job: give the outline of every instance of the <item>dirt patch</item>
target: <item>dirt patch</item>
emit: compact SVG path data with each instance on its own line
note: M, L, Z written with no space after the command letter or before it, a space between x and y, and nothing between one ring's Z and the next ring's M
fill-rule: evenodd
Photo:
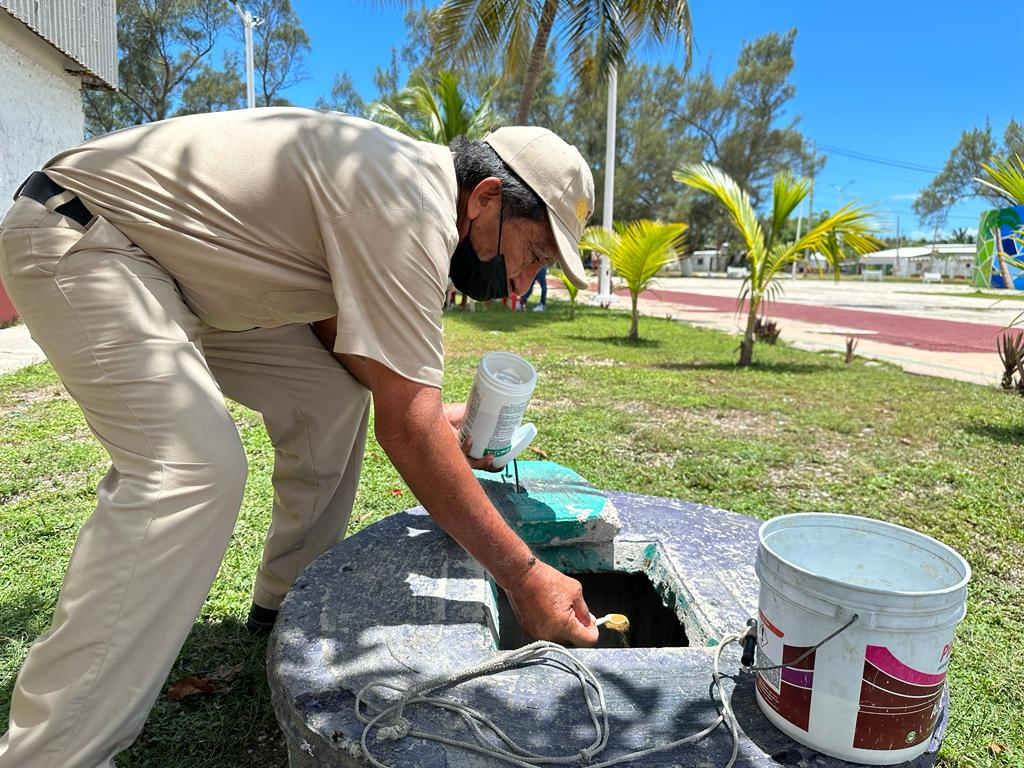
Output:
M784 414L709 407L699 408L671 408L643 401L621 401L613 405L614 409L637 417L637 426L660 425L672 425L676 428L707 428L724 437L730 438L773 437L785 430L790 423L790 417Z
M68 394L60 384L53 384L11 393L7 399L0 404L0 413L5 414L31 406L37 402L68 398Z

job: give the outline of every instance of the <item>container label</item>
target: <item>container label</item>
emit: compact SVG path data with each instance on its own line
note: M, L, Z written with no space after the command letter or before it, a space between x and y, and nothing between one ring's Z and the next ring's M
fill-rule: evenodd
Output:
M505 405L500 408L492 435L488 446L483 455L492 454L496 456L502 455L510 450L513 437L521 422L529 401Z
M763 700L784 719L803 730L808 731L813 683L815 652L794 666L757 672L756 687ZM784 633L768 620L761 611L758 631L757 666L771 666L791 663L805 653L810 647L788 645L783 642Z
M946 672L928 673L913 669L902 662L886 647L867 645L858 713L852 746L863 749L888 750L902 749L916 745L930 738L940 712L943 687L945 683Z

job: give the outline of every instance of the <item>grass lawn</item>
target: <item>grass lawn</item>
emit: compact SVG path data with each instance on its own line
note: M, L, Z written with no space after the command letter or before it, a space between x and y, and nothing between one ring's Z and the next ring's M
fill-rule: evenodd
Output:
M566 305L556 302L543 314L492 311L452 314L446 322L446 399L464 399L480 354L497 348L520 352L533 361L541 375L529 416L541 430L535 444L600 487L684 498L763 518L799 511L847 512L894 521L938 537L963 553L974 568L968 615L961 625L949 672L954 707L942 757L944 767L1024 766L1024 525L1024 485L1020 447L1024 439L1024 400L990 388L910 375L884 366L780 347L757 346L753 369L735 369L737 338L649 317L640 321L641 342L627 344L628 316L582 306L570 323ZM79 526L92 509L94 488L105 471L105 455L47 365L40 365L0 378L0 720L5 723L14 676L33 638L48 627L62 573ZM264 674L265 641L249 638L241 625L270 510L272 453L257 414L232 406L250 461L250 481L235 535L209 598L169 678L217 673L231 682L218 693L173 701L162 694L139 741L117 761L122 767L285 766L286 753L272 713ZM416 502L372 439L352 520L352 532Z

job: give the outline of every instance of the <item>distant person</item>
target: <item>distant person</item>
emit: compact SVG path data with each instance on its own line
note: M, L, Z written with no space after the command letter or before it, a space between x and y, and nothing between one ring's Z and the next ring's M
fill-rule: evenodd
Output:
M539 283L540 287L540 301L533 309L534 312L540 312L545 311L546 306L547 286L547 274L548 268L546 264L539 270L531 283L529 288L521 299L522 303L521 309L525 310L527 301L532 294L533 290L535 284Z

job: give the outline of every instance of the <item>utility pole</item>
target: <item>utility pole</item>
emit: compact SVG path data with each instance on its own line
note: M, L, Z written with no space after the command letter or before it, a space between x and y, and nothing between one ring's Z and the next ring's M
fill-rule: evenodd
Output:
M609 230L613 229L614 189L614 176L616 157L617 88L617 67L612 63L608 73L607 109L606 114L606 146L602 220L603 226ZM596 300L600 306L606 307L610 306L612 299L610 284L610 259L602 254L600 258L598 293ZM616 3L610 5L613 24L618 24L618 9Z
M264 23L264 19L254 16L248 11L241 8L237 2L232 2L241 17L244 28L246 56L247 100L247 108L255 108L254 63L253 29Z
M894 277L899 275L901 238L900 231L900 218L898 214L897 219L897 228L896 226L897 242L895 260Z
M795 241L798 242L801 236L804 204L801 200L800 210L797 223ZM797 260L794 258L791 268L791 273L794 277L797 273Z
M606 123L606 147L602 222L604 227L611 230L613 226L614 192L614 176L616 152L617 75L617 69L613 64L608 74L608 93ZM613 297L610 292L610 259L605 255L600 256L598 295L595 300L602 306L606 307L610 305Z
M808 206L808 228L813 229L813 200L815 183L816 167L816 141L812 143L811 170L811 181ZM805 263L808 258L808 250L805 248L804 255Z

